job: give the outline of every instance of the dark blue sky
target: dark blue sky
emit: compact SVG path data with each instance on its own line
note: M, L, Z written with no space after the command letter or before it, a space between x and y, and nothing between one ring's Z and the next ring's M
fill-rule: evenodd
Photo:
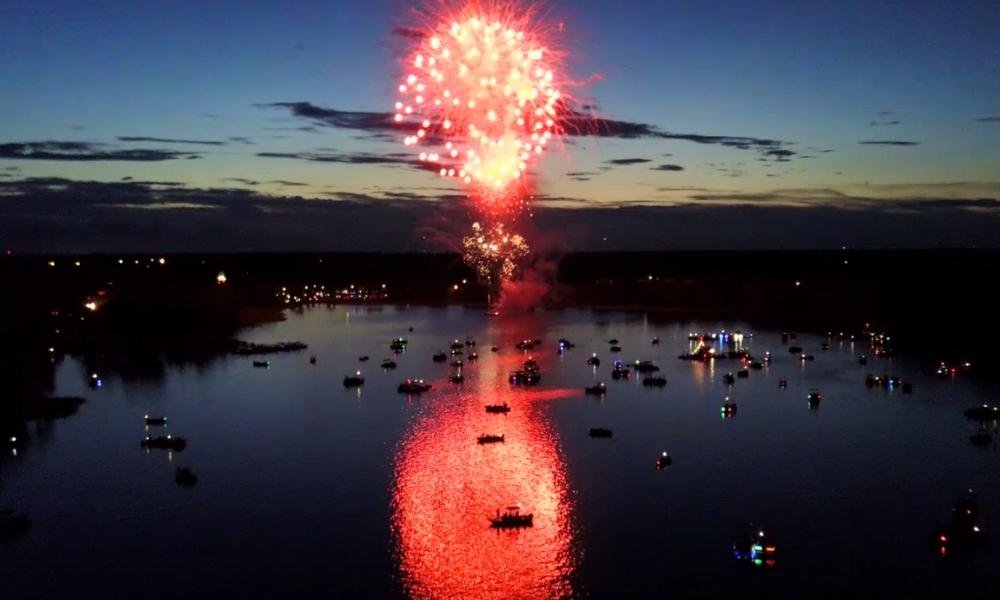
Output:
M564 23L576 98L595 105L598 117L651 126L676 136L576 138L539 166L538 190L549 206L693 205L837 206L881 210L878 201L956 200L956 210L994 213L994 204L965 205L971 200L1000 198L1000 6L995 2L805 2L657 2L549 1L545 18ZM0 20L0 185L22 194L25 179L54 177L85 182L161 182L172 190L225 188L263 196L401 201L403 192L425 199L459 192L427 173L395 162L362 164L356 158L402 151L400 144L371 139L365 132L333 126L328 114L300 110L390 111L400 49L406 44L392 29L413 23L412 4L405 1L327 2L19 2L6 5ZM708 142L696 136L740 137L774 142L766 147ZM137 183L135 193L158 189Z

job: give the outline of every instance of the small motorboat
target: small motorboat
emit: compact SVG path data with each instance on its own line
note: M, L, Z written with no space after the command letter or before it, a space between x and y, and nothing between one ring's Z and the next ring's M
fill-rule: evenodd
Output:
M788 348L788 352L792 354L798 354L802 353L803 349L799 346L792 346Z
M466 356L468 361L475 361L479 359L479 356L477 352L473 352Z
M672 459L668 452L663 451L661 455L657 458L656 465L656 469L661 470L671 465L672 463Z
M491 346L490 351L495 353L498 352L499 352L499 347L495 346Z
M726 396L720 410L721 413L724 418L730 418L736 415L737 409L737 404L731 400L729 396Z
M524 361L523 366L524 371L532 372L536 372L540 370L537 361L530 358L528 360Z
M384 359L381 364L381 368L386 370L393 369L397 368L397 363L390 359Z
M599 382L595 384L595 385L583 388L586 395L590 395L603 396L606 392L606 386L603 382Z
M313 365L315 365L317 361L316 357L315 356L311 356L309 360L309 363Z
M649 373L658 371L661 369L656 364L651 361L647 360L641 360L643 361L636 360L633 368L636 372L643 373Z
M770 535L760 526L750 523L739 533L732 546L734 557L738 560L749 561L756 565L773 566L775 561L777 546L774 538Z
M723 383L727 385L733 385L735 382L735 377L733 373L730 372L723 375Z
M356 371L355 375L348 375L344 377L343 382L344 387L349 388L354 388L364 386L365 380L360 371Z
M458 369L461 368L464 364L462 360L455 360L450 363L450 367Z
M616 364L612 371L612 379L616 380L629 379L631 374L629 369L625 367L620 364Z
M397 393L416 394L420 394L428 391L432 388L431 384L425 382L421 379L407 379L397 387Z
M821 345L821 350L824 351L828 351L830 348L830 344L826 342L823 342Z
M772 356L770 352L766 351L763 358L763 362L769 364L772 360Z
M575 344L564 338L560 338L557 343L558 347L565 349L570 349L575 348Z
M762 362L758 361L750 361L748 365L750 369L757 370L762 370L764 366Z
M589 430L589 436L593 438L609 438L613 437L613 432L611 429L595 427L591 427Z
M646 387L664 387L667 383L666 378L661 376L655 376L653 377L647 377L642 380L642 385Z
M979 503L971 489L953 506L951 522L946 526L940 528L934 532L933 540L941 556L946 556L954 550L962 550L969 551L985 547L987 543L987 538L979 522Z
M449 356L444 352L439 352L434 354L433 354L432 358L433 362L445 362Z
M660 343L660 341L658 337L653 337L651 341L651 344L654 345L659 345Z
M255 360L252 363L253 367L258 368L269 368L269 361L265 361Z
M460 384L464 382L464 376L460 373L456 373L449 376L448 381L454 384Z
M169 435L156 437L146 436L141 442L141 447L145 449L166 449L176 451L181 451L185 449L188 441L182 437L175 437Z
M509 382L514 385L534 385L540 382L541 376L539 372L535 371L514 371L509 377Z
M530 350L534 349L535 345L534 340L522 340L515 345L518 350Z
M167 422L167 418L164 416L151 416L147 414L143 416L145 425L150 426L165 426Z
M785 389L788 387L788 383L787 379L779 379L778 386L779 389Z
M369 356L367 355L362 355L358 357L358 361L361 362L366 362L369 360Z
M862 355L858 357L858 364L863 366L868 364L868 359L866 355Z
M619 344L619 340L616 338L612 338L607 341L608 344L613 345L617 345Z
M1000 406L996 405L983 404L980 406L974 407L966 410L964 414L968 419L984 422L992 421L1000 419Z
M175 482L182 487L192 487L197 483L198 478L189 467L178 467L175 472Z
M465 340L465 346L469 347L476 346L476 341L472 339L467 337Z
M509 413L511 409L505 401L503 404L493 404L485 406L485 412L493 414L504 414Z
M477 437L477 443L483 445L485 444L502 443L506 440L504 434L482 434Z
M593 354L586 359L586 364L592 366L599 366L601 361L599 357L595 354Z
M451 343L450 348L453 350L463 349L464 345L463 343L456 339Z
M461 349L452 349L450 352L451 356L459 356L464 354L464 351Z
M503 513L498 509L495 517L488 517L492 527L498 529L523 528L533 526L533 513L521 514L519 506L510 506L505 509Z
M16 538L27 532L30 528L31 523L30 519L27 515L7 509L0 510L0 540L8 540Z
M822 400L822 396L819 391L814 389L809 392L807 397L807 401L810 408L817 408Z
M809 361L814 361L815 359L814 355L807 354L805 353L801 353L800 356L800 361L804 362Z
M739 378L748 378L749 376L749 372L748 368L744 367L744 368L739 369L735 375Z
M613 345L609 347L609 351L613 353L618 353L622 351L622 346Z
M408 342L405 338L400 337L390 342L390 350L396 353L401 352L405 350Z

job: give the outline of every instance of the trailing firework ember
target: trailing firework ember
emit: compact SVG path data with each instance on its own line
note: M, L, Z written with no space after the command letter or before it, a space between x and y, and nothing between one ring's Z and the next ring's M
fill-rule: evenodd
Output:
M564 100L558 88L559 56L546 45L547 31L532 22L533 12L515 4L471 2L452 14L437 15L434 23L413 36L419 40L405 62L393 119L397 123L409 126L404 144L425 146L418 158L444 177L456 178L470 188L471 196L489 211L512 209L524 194L526 170L560 134L559 109Z

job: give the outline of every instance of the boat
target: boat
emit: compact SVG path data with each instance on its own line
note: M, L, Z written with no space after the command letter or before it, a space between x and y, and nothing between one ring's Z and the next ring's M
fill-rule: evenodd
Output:
M362 355L358 357L359 362L366 362L369 360L369 356L367 355Z
M449 376L448 381L454 384L460 384L464 382L464 377L461 373L457 373Z
M653 337L651 341L651 344L654 345L659 345L660 343L660 341L658 337Z
M618 353L622 351L622 346L612 345L609 349L610 352L614 353Z
M643 373L649 373L659 371L660 369L656 364L649 360L641 360L643 361L636 360L633 368L636 372Z
M575 347L575 344L568 340L564 338L560 338L557 343L558 347L562 349L571 349Z
M619 340L616 338L612 338L607 341L608 344L613 345L617 345L619 344Z
M498 509L495 517L488 517L492 527L498 529L523 528L533 526L533 513L521 514L519 506L509 506L502 512Z
M31 525L30 518L25 514L8 509L4 509L0 511L0 540L7 540L19 537L28 531Z
M465 340L465 345L468 347L476 346L476 341L472 339L467 337Z
M253 367L258 368L269 368L269 361L264 361L254 360L252 363Z
M534 385L540 382L541 376L539 372L535 371L513 371L509 377L509 382L514 385Z
M464 354L464 351L461 349L452 349L449 353L453 356L459 356Z
M858 364L863 366L868 364L868 359L866 355L860 355L858 359Z
M540 370L537 361L530 358L528 360L524 361L523 366L523 370L530 372L536 372Z
M393 369L397 368L397 363L390 359L384 359L381 364L381 368L386 369Z
M535 344L534 340L522 340L515 345L518 350L531 350L535 348Z
M815 359L814 355L807 354L805 353L801 353L800 356L800 361L814 361Z
M656 469L661 470L672 464L672 459L668 452L664 451L657 459L656 464Z
M732 548L734 557L738 560L748 561L756 565L774 566L777 550L777 545L773 537L765 531L763 527L750 523L741 530L734 541Z
M175 437L169 435L156 437L146 436L141 442L141 447L145 449L166 449L176 451L182 451L187 446L187 440L182 437Z
M764 366L762 362L758 361L750 361L748 365L750 369L757 370L762 370Z
M814 389L809 392L807 398L808 404L810 408L817 408L822 400L822 396L820 392Z
M601 362L599 358L595 353L586 359L586 364L592 366L599 366Z
M748 378L749 376L749 372L748 368L744 367L744 368L739 369L735 375L739 378Z
M457 339L455 339L451 344L450 346L451 350L455 350L462 349L465 345Z
M189 467L178 467L175 472L175 482L182 487L192 487L197 483L198 478Z
M823 342L821 345L821 350L824 351L828 351L830 348L830 344L826 342Z
M737 404L728 397L730 396L726 396L722 405L720 411L723 417L728 418L735 416L737 409Z
M779 389L786 389L788 385L788 383L787 379L779 379L778 385Z
M971 489L953 505L951 522L946 526L940 527L934 532L933 541L941 556L946 556L954 550L969 551L982 548L987 545L987 539L979 520L980 507L974 493Z
M450 367L458 369L462 367L464 363L463 362L462 360L455 360L450 363Z
M365 380L360 371L356 371L355 375L348 375L344 377L343 382L344 387L351 388L359 387L364 386Z
M593 395L602 396L606 393L606 386L603 382L599 382L592 386L586 387L584 389L585 394L589 395Z
M447 359L447 354L444 352L440 352L433 354L432 358L433 362L445 362Z
M729 385L733 385L735 382L735 377L733 373L730 372L723 375L723 383Z
M491 346L490 351L495 353L498 352L499 352L499 347L495 346Z
M468 361L475 361L479 359L479 356L477 352L472 352L466 357Z
M591 427L588 432L590 437L597 438L609 438L613 437L613 430L605 428Z
M494 404L485 406L485 412L493 414L505 414L510 412L510 408L506 402L502 404Z
M416 394L420 394L428 391L432 388L431 384L426 383L421 379L407 379L397 387L397 393Z
M965 410L964 414L967 418L983 422L992 421L1000 419L1000 406L985 404Z
M625 379L629 379L630 375L629 369L623 366L620 361L616 361L615 365L612 371L612 379L617 380Z
M647 377L642 380L642 385L646 387L664 387L667 383L666 377L658 376L652 377Z
M311 356L309 360L310 364L314 365L316 364L317 360L315 356Z
M502 443L506 440L504 434L482 434L477 437L477 443L482 445L487 444L498 443Z
M167 419L165 416L153 417L147 414L143 416L145 425L150 426L162 426L166 425Z
M391 341L389 348L395 353L401 352L406 349L408 342L405 338L400 337Z
M792 346L788 348L788 352L794 354L798 354L802 353L803 349L799 346Z

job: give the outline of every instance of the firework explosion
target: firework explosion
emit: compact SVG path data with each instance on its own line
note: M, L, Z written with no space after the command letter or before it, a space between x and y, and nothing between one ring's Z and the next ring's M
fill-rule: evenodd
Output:
M520 235L505 231L503 223L497 223L485 228L477 222L472 225L472 235L463 238L463 257L467 264L475 269L479 277L486 281L497 282L508 280L514 275L518 261L527 256L530 249L525 239Z
M465 258L481 277L508 280L514 275L518 261L529 253L524 239L506 229L500 219L514 219L530 193L528 169L562 133L559 115L565 99L558 88L560 55L548 45L550 31L534 20L535 12L515 3L469 1L457 11L439 13L431 17L402 65L404 69L393 119L407 132L403 140L406 146L420 146L419 160L446 178L453 178L466 187L475 209L488 224L474 224L473 235L464 239Z

